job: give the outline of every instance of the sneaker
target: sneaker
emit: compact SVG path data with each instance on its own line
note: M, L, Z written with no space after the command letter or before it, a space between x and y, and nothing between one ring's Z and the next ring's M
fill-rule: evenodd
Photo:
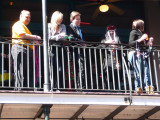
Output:
M147 86L146 88L145 86L145 90L147 94L154 94L153 88L154 90L153 86Z
M136 91L136 93L140 94L143 93L143 92L141 88L137 88Z

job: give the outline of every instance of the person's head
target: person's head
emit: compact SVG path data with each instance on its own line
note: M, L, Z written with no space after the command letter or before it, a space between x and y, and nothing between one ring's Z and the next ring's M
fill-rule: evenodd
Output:
M115 33L115 29L116 29L114 25L110 25L108 26L107 27L107 31L111 34L109 35L113 35Z
M30 23L31 17L30 11L26 10L22 10L20 14L20 20L24 25L28 25Z
M59 11L55 11L52 15L51 20L51 24L56 25L60 25L62 23L63 19L63 14Z
M76 11L72 11L70 15L70 21L77 26L80 26L81 18L81 14L80 13Z
M132 29L138 29L143 32L144 30L144 21L140 19L136 19L138 20L134 20L132 24Z

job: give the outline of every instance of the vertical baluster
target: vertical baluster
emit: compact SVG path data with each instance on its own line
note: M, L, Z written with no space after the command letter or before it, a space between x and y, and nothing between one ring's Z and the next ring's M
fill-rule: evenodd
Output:
M67 88L65 86L65 74L64 61L64 48L62 46L61 50L62 56L62 72L63 70L62 74L63 72L63 78L62 76L63 80L63 88Z
M113 81L112 79L113 83L113 90L115 90L115 82L114 69L113 60L114 62L113 55L113 49L110 49L111 62L112 70L112 77Z
M81 68L81 63L80 56L81 58L80 53L81 55L80 50L80 48L78 46L78 53L79 57L78 62L79 66L78 64L79 68L79 71L78 76L80 79L81 80L77 82L80 82L80 87L82 90L82 76L80 75L82 75L81 71L82 73Z
M159 90L158 77L157 74L157 68L156 63L155 52L153 52L153 61L154 65L155 77L157 90L158 92Z
M127 91L126 83L126 79L124 66L124 61L122 59L122 64L123 74L124 84L124 88L125 92L127 92L126 89ZM121 55L123 58L123 46L121 46Z
M106 75L107 73L107 78L108 90L110 90L110 81L109 76L111 75L109 75L108 62L108 53L106 48L105 50L105 61L106 65L105 63L107 71Z
M59 89L60 88L59 83L59 63L58 50L58 46L56 46L56 63L57 67L56 65L57 69L57 81L56 79L57 83L57 89Z
M11 44L9 44L9 51L8 56L9 62L8 67L9 65L9 87L11 87L11 64L12 66L11 59Z
M91 48L89 48L89 57L90 69L90 73L91 85L91 89L93 89L93 82L92 69L92 65L91 52Z
M38 50L39 56L39 78L38 76L39 80L38 78L39 82L39 88L43 88L41 86L41 79L42 75L41 70L41 45L37 46L40 48L38 49L39 51Z
M99 89L99 82L98 84L99 80L98 82L98 76L97 63L97 59L96 48L94 48L94 52L95 62L96 76L97 89ZM104 87L103 88L104 90Z
M33 73L30 74L33 74L33 86L35 89L35 78L36 76L35 77L36 72L35 68L36 70L35 63L35 47L37 46L33 45ZM32 69L32 68L31 67L31 69Z
M100 63L101 71L102 81L102 85L103 87L101 88L105 89L104 84L103 73L103 69L102 56L102 49L100 47L99 51L100 55Z
M23 53L24 52L23 49L22 50L20 54L21 54L21 60L22 68L20 65L21 68L20 69L22 73L21 74L23 77L24 79L24 74L23 67L25 63L23 61L23 56L24 58ZM19 84L23 86L21 86L23 89L24 82L23 84L23 80L19 81L21 83ZM23 46L22 44L22 48L25 46Z
M68 51L68 55L67 53L68 57L68 81L69 79L68 83L69 81L68 85L69 83L69 88L71 88L71 81L70 68L70 56L69 58L70 54L69 51L69 47L67 47Z
M116 63L117 71L117 75L116 75L118 78L118 87L120 91L121 89L120 83L120 79L119 68L121 66L117 66L120 65L118 55L117 48L116 50Z
M2 43L2 87L4 87L4 43Z
M84 64L85 70L84 68L85 74L85 81L86 89L88 89L88 85L87 80L88 82L87 77L87 73L86 60L86 48L83 48L84 58ZM83 64L82 63L82 65L83 65Z
M151 69L151 52L150 55L148 58L148 62L149 72L150 76L151 86L153 86L152 74Z
M128 77L130 89L130 93L132 90L132 80L131 75L132 77L131 72L131 66L129 61L128 60L129 72ZM128 50L127 49L127 55L130 55L129 54ZM128 59L128 57L130 56L127 56L127 61ZM135 72L134 70L133 73ZM123 56L122 55L122 57L123 57ZM123 61L123 60L122 59L122 61Z
M76 71L75 58L75 49L76 48L72 47L73 51L73 59L72 57L73 61L74 71L74 81L75 89L77 89L77 84Z
M29 74L30 76L29 71L30 68L29 67L30 62L29 64L29 55L30 57L29 53L30 55L29 50L29 46L27 44L27 87L29 87Z
M141 64L143 64L143 60L142 62L143 58L144 54L143 56L144 52L139 53L141 54L140 57L140 61L137 62L139 62L139 66L137 67L139 67L139 71L140 81L140 87L143 88L142 85L142 71L140 70L142 70L141 66L142 68Z
M54 48L53 47L55 46L51 45L50 44L49 50L50 48L49 53L49 67L50 71L49 69L50 73L50 77L51 85L51 89L55 88L54 83L55 85L56 81L54 78L54 73L55 75L54 71L54 67L57 67L55 66L54 66L54 62L56 61L53 60L55 56L55 53L52 53L52 52Z

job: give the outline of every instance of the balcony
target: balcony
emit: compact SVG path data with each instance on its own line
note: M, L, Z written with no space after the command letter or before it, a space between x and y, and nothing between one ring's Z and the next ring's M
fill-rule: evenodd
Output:
M45 119L47 113L51 119L56 120L111 120L132 120L137 119L141 120L148 119L159 119L160 106L159 99L160 101L159 88L159 74L160 66L159 59L160 55L159 46L152 46L152 50L145 56L148 61L151 83L154 88L154 94L147 94L144 89L144 86L141 75L140 83L143 90L142 94L135 93L134 86L134 78L135 72L131 67L128 60L128 56L130 49L135 50L135 48L124 44L114 45L96 43L61 41L60 42L52 41L49 43L50 47L48 50L49 57L49 82L48 86L51 91L45 92L43 87L44 83L43 49L43 44L35 45L34 43L32 53L29 50L29 45L19 45L25 48L27 57L21 57L22 67L27 66L24 72L22 68L22 75L26 74L26 78L19 80L14 73L13 57L11 56L12 46L10 38L1 38L0 47L1 51L0 66L1 70L0 89L1 94L0 99L0 111L1 119L7 120L11 119L16 120L18 119L37 120Z

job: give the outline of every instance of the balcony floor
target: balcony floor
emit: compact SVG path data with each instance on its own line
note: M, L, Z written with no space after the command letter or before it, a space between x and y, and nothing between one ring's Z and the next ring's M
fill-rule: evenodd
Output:
M73 92L69 91L57 92L49 92L45 93L41 91L1 91L0 102L0 119L3 120L39 120L44 119L43 108L44 105L48 105L51 107L50 112L50 119L53 120L80 120L84 117L84 120L109 120L113 118L113 120L143 120L147 118L156 120L155 119L160 120L160 94L154 94L150 95L144 94L140 95L132 93L131 97L129 93L95 92Z

